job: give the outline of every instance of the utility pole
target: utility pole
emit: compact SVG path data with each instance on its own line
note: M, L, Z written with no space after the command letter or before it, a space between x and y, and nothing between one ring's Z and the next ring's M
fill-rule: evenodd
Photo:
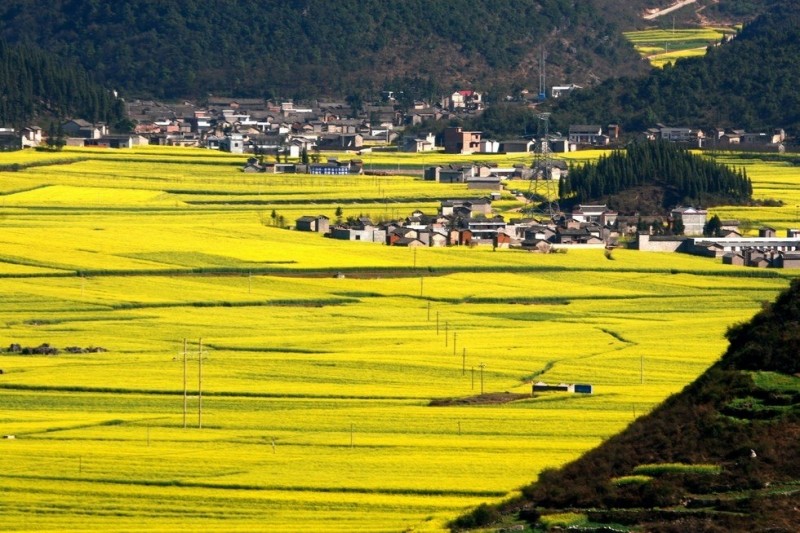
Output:
M472 367L471 368L471 390L474 390L474 378L475 370L474 366Z
M445 322L445 345L447 348L448 344L448 326L449 326L448 322Z
M202 352L202 338L199 339L198 364L198 428L202 430Z
M187 407L188 403L187 392L187 342L185 337L183 343L183 428L185 429L187 426Z
M454 337L453 352L454 356L456 355L457 351L457 332L454 332Z
M427 306L427 321L430 321L430 314L431 306L430 301L428 301Z
M436 316L436 329L437 337L439 334L439 312L437 309Z
M484 393L484 372L485 364L481 362L479 366L480 368L480 375L481 391L481 395L485 394Z
M462 376L465 375L465 368L466 352L466 348L463 348L462 357Z
M640 384L643 384L643 355L640 355Z
M423 289L424 277L421 276L420 279L420 297L424 296L423 295Z

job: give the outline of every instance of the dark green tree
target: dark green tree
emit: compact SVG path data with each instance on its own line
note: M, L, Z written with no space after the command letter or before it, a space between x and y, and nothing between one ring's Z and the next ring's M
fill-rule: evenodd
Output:
M708 221L704 226L703 233L705 236L714 237L720 237L721 233L721 221L718 215L714 214Z

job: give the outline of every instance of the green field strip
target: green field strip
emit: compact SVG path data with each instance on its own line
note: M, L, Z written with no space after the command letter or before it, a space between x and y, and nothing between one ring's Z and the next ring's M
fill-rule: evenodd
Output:
M308 394L298 394L234 391L209 391L203 390L202 397L285 399L315 399L338 400L428 400L428 397L415 396L377 395ZM172 390L157 390L102 387L32 385L7 383L0 383L0 390L30 391L99 394L146 395L163 396L183 396L183 391L178 389ZM195 398L197 394L195 389L192 394Z
M462 490L410 489L383 489L363 487L324 487L304 486L252 485L213 483L201 483L178 480L122 480L110 478L62 477L35 475L11 474L4 473L4 476L18 479L69 482L167 487L194 488L222 490L297 492L355 494L441 496L501 497L506 495L506 491Z

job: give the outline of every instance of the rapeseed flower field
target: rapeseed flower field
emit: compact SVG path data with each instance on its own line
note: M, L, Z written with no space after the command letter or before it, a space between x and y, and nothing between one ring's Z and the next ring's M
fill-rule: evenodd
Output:
M0 154L0 165L58 158L60 162L0 172L0 346L58 346L59 355L0 353L0 434L15 437L0 440L0 506L5 530L199 530L440 531L451 518L479 503L504 499L543 470L577 458L686 385L722 354L726 328L747 319L788 284L791 271L754 271L692 256L616 250L611 261L598 249L547 255L487 248L401 249L371 243L341 242L276 226L271 211L284 216L287 226L300 214L333 214L341 204L346 216L418 209L432 214L441 200L475 193L457 185L442 185L403 175L344 177L246 175L240 171L245 157L188 149L147 148L132 151L66 150L61 154ZM753 179L758 195L800 201L793 185L799 176L789 162L736 159ZM431 400L476 398L481 392L528 394L538 381L593 384L593 395L547 393L508 403L455 402L432 407ZM716 208L720 216L750 217L786 228L793 223L792 207ZM382 164L404 166L408 161L382 154ZM69 354L70 346L104 350Z

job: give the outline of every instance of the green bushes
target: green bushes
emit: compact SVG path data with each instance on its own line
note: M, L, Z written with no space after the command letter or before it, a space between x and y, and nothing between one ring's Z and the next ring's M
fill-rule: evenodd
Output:
M633 473L637 475L641 475L658 476L664 474L718 474L723 470L719 465L711 464L695 464L673 463L655 463L653 464L645 464L637 466L633 469Z

